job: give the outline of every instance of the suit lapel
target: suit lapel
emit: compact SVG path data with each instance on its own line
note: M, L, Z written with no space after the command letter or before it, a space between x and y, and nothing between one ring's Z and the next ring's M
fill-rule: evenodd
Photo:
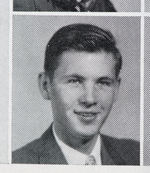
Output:
M101 135L102 142L101 151L102 165L125 165L124 159L121 157L120 152L122 152L117 150L117 145L114 138L109 137L104 135Z
M41 140L42 141L38 151L39 163L42 164L68 164L60 148L56 142L52 131L52 124L49 129L42 135ZM124 162L119 154L115 149L113 142L110 138L104 135L101 135L101 155L102 165L123 165L124 163Z
M42 139L43 146L41 147L42 149L43 150L38 153L40 153L39 156L39 160L40 164L67 164L67 162L60 148L56 142L54 137L53 135L52 128L52 124L49 129L43 134Z
M111 156L108 152L103 142L103 140L101 140L101 157L102 165L114 165L115 164L112 158L111 157Z
M60 11L61 9L56 7L53 2L52 0L34 0L35 6L37 11Z

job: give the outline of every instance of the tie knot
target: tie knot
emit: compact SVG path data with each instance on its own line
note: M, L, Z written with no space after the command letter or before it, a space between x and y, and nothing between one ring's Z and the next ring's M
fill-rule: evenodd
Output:
M86 160L85 163L85 165L96 165L96 161L94 156L93 155L89 155Z

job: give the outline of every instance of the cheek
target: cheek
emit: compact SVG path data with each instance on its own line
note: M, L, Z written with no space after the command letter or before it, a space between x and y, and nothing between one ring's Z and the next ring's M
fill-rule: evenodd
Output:
M77 90L73 90L69 88L63 87L61 87L57 89L57 100L60 102L57 104L61 105L60 104L64 106L66 110L72 108L70 107L74 107L77 103L78 97L79 99L79 92Z
M101 105L102 106L104 107L102 108L108 108L112 106L114 102L115 96L115 92L112 88L111 90L105 91L98 93L98 96L99 102Z

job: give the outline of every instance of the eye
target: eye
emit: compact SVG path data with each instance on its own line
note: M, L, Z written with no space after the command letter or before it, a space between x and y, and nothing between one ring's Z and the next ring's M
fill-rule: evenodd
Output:
M112 82L110 81L101 81L102 86L103 85L110 86Z
M107 86L108 87L112 86L113 82L113 80L100 80L96 83L98 83L98 85L103 86Z
M69 78L68 83L73 85L76 86L80 84L81 82L81 80L77 79L70 79Z

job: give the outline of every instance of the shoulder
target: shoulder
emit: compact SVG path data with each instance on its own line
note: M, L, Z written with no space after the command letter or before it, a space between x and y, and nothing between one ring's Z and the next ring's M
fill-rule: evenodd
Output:
M47 145L49 145L50 148L51 146L54 142L54 139L52 133L52 126L50 126L42 135L41 137L27 144L21 148L16 150L12 152L12 163L25 163L29 164L28 163L32 164L37 163L35 164L39 163L39 159L41 154L42 153L44 152ZM49 148L48 149L46 150L49 150Z
M14 0L13 3L13 7L14 11L35 11L35 0Z
M54 11L56 10L53 4L53 1L51 0L14 0L13 7L14 11Z
M105 5L105 11L108 12L116 12L116 10L113 4L110 0L103 0L103 1Z
M95 5L92 11L96 11L99 12L97 11L102 12L116 12L116 10L113 4L110 0L100 0L102 1L96 0Z
M40 163L40 159L45 152L47 154L51 149L52 153L56 152L56 149L58 152L57 146L56 148L56 144L52 131L52 125L50 125L50 127L43 133L41 137L29 143L21 148L17 150L12 153L12 163L19 163L34 164L38 164ZM55 151L54 149L55 147Z
M130 165L139 165L140 163L140 143L137 141L130 139L123 139L125 138L119 139L117 138L104 135L102 135L102 138L103 142L109 153L111 153L115 151L120 157L121 158L124 160L125 164Z
M42 140L41 139L37 139L33 141L21 148L16 150L12 153L12 163L38 163L38 159L39 151L41 147L42 143Z

